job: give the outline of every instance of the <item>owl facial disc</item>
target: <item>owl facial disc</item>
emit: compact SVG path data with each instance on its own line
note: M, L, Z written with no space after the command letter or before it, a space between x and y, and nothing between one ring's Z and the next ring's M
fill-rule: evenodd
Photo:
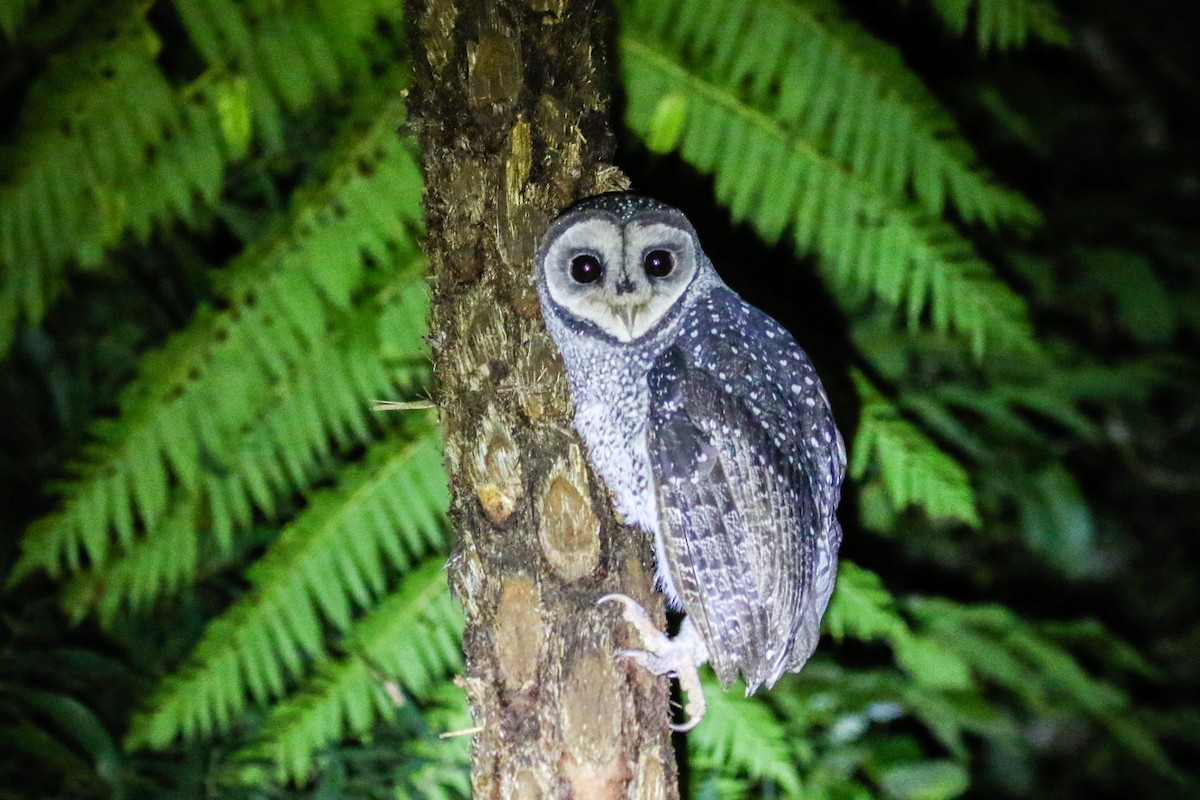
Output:
M653 328L673 306L697 274L697 258L694 235L682 214L672 209L651 209L626 219L592 209L583 220L570 213L557 221L545 240L541 261L546 290L552 303L574 317L593 323L604 333L621 343L633 343Z

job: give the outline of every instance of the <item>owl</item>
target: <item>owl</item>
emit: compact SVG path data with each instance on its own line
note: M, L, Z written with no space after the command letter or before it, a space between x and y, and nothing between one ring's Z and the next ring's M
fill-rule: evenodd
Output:
M685 613L678 635L669 639L634 600L624 595L608 595L599 602L616 602L642 639L642 648L620 652L657 674L675 674L687 696L688 729L705 713L697 668L707 660L726 689L741 674L748 694L803 666L817 645L820 623L834 585L841 529L835 515L847 457L824 390L806 354L783 327L728 289L701 248L695 231L681 210L633 193L591 197L568 209L549 226L536 253L537 288L545 322L563 358L576 411L573 422L584 443L591 466L608 487L619 516L653 536L657 560L656 579L670 606Z

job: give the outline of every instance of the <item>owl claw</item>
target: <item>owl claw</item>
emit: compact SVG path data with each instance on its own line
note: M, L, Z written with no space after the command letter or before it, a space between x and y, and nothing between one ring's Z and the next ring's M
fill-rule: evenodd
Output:
M617 652L614 657L633 661L654 675L674 675L686 697L684 710L688 718L686 722L671 726L674 731L685 732L695 727L705 715L706 705L697 668L707 660L707 651L694 626L686 618L678 636L673 639L657 628L643 607L633 599L623 594L610 594L598 599L597 605L613 602L621 603L622 616L637 632L644 649L624 649Z
M612 602L620 603L622 616L628 623L634 627L644 642L653 640L657 637L667 638L663 632L659 630L647 612L639 603L629 596L618 593L611 593L600 598L597 602L597 606Z

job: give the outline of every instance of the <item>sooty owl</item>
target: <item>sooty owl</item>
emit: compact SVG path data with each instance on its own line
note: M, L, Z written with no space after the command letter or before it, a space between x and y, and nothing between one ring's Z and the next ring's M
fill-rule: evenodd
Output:
M642 637L644 649L621 652L657 674L675 673L687 695L688 728L703 716L704 704L696 669L707 659L726 688L741 672L749 692L803 666L817 645L820 621L833 590L841 528L835 516L846 455L824 391L804 351L780 325L723 284L682 211L636 194L611 194L583 200L552 223L537 249L537 284L545 321L563 357L576 410L574 421L594 469L609 488L620 516L654 536L658 583L672 606L687 613L678 635L669 640L630 597L610 595Z

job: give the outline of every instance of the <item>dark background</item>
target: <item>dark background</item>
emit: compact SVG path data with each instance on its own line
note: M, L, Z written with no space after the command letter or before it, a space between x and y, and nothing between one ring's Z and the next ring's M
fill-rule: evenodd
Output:
M1130 718L1152 733L1171 766L1158 765L1107 729L1081 724L1026 732L1034 755L1025 782L1008 780L996 754L972 739L976 766L967 797L1195 797L1200 741L1200 414L1197 352L1200 311L1200 5L1191 2L1096 0L1058 3L1075 45L1068 50L1035 43L1020 52L979 54L971 39L951 36L922 5L858 0L844 4L875 34L894 43L951 111L996 178L1026 194L1044 214L1045 224L1030 234L971 232L998 272L1027 300L1039 339L1065 364L1103 368L1145 363L1147 373L1114 370L1104 381L1130 384L1080 401L1080 409L1104 435L1088 440L1035 413L1022 419L1042 440L987 434L988 420L969 418L1000 454L986 464L971 461L945 436L933 438L969 466L986 524L979 530L935 523L909 511L887 531L872 525L853 490L843 500L844 557L883 576L894 595L940 595L964 603L999 603L1032 622L1094 618L1143 657L1149 670L1122 670L1111 648L1082 649L1079 658L1094 674L1113 675L1129 695ZM84 447L92 419L114 413L117 391L133 374L137 354L185 324L197 305L214 297L202 264L228 259L312 169L305 159L329 134L322 119L298 119L289 130L289 149L260 155L237 176L220 215L195 239L165 237L121 251L123 271L71 276L71 287L38 329L25 330L0 372L0 573L15 563L22 529L55 504L52 485ZM948 372L918 353L903 376L881 368L854 345L862 308L832 294L812 261L798 258L788 243L766 247L748 226L733 225L713 198L712 181L673 156L652 156L626 131L617 161L640 191L681 207L693 222L710 257L730 286L791 329L819 368L847 442L854 437L859 404L849 370L860 369L899 399L936 392ZM11 731L23 706L3 693L27 681L80 699L99 722L119 737L130 710L156 680L155 664L178 662L210 618L242 588L235 571L219 572L185 605L114 633L64 620L55 583L39 576L0 596L0 725ZM1078 482L1089 523L1087 542L1033 541L1012 486L1049 463L1061 464ZM44 761L13 760L0 753L0 798L110 796L96 776L115 765L87 758L89 772L47 746ZM122 761L130 796L205 795L206 770L223 752L218 745ZM51 37L22 47L0 46L0 140L14 137L25 91L57 41ZM195 54L175 44L180 22L156 5L155 25L166 43L160 60L178 77L196 73ZM831 651L840 665L870 667L886 657L869 644L846 642ZM987 392L996 377L969 363L954 378ZM926 730L902 721L895 730L935 750ZM179 270L158 269L165 253L178 259ZM419 727L419 720L405 719L397 730Z

